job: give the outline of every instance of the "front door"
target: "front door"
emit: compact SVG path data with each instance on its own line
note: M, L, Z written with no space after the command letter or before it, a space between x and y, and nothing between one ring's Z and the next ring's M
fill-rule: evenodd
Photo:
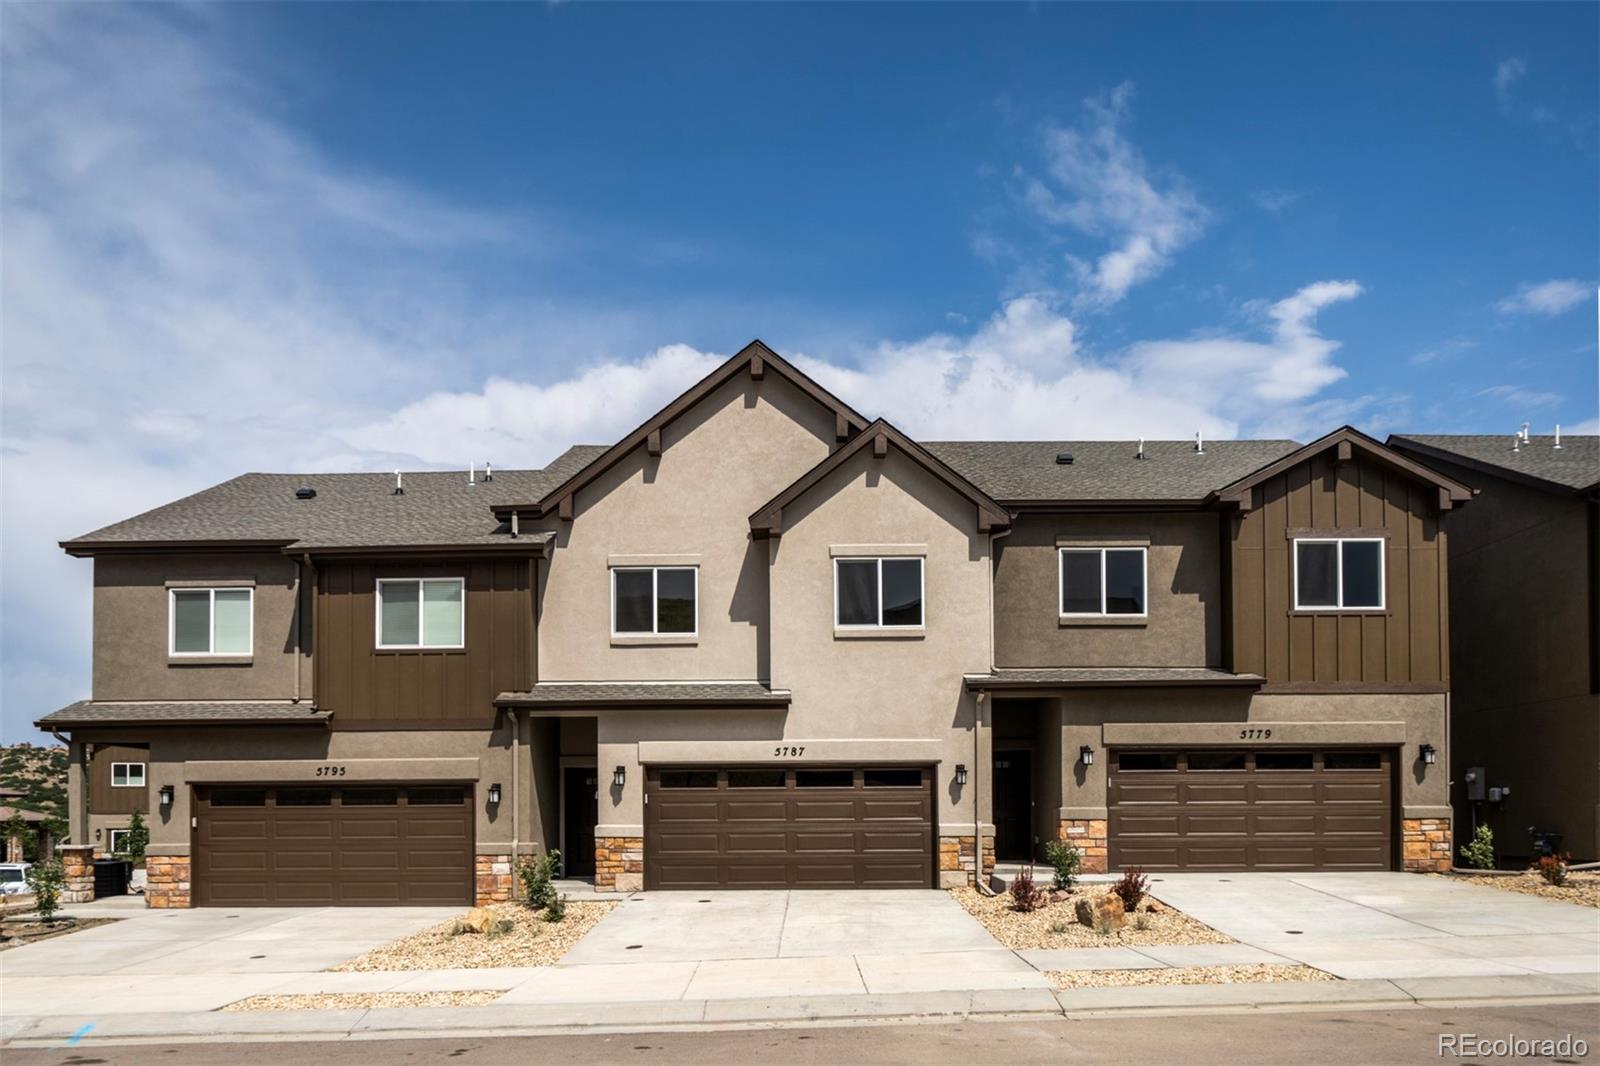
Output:
M996 831L995 842L996 858L1003 861L1033 861L1031 752L1024 750L1006 750L995 753L993 767L993 817Z
M566 767L563 773L564 849L563 854L565 873L567 877L593 877L594 871L595 830L598 816L597 767Z

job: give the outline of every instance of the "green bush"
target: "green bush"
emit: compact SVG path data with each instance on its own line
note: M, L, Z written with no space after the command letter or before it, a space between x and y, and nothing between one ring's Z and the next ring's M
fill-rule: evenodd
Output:
M123 835L123 847L116 857L128 860L136 864L142 864L145 859L145 854L149 841L149 831L140 812L135 811L132 816L127 833Z
M60 896L66 881L64 864L57 859L31 865L24 877L35 898L35 908L40 917L48 922L58 909Z
M558 897L552 882L559 870L561 856L559 850L551 849L542 856L524 860L518 864L517 871L524 887L524 902L530 909L539 910L552 906Z
M553 894L545 909L544 920L550 923L556 923L561 921L565 918L568 898L566 894Z
M1482 869L1495 869L1496 861L1492 829L1487 825L1480 825L1476 828L1471 843L1459 847L1459 853L1463 864L1469 868Z
M1045 857L1055 871L1052 887L1058 890L1067 891L1072 889L1081 866L1081 853L1076 846L1065 841L1057 840L1045 843Z
M25 821L20 813L15 813L0 828L0 845L14 837L20 842L23 861L32 862L38 858L38 836L33 827Z

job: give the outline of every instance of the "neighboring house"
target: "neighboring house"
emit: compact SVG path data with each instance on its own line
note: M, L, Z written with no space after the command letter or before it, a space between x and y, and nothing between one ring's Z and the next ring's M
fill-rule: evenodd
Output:
M1501 856L1520 858L1533 854L1530 829L1562 834L1561 847L1580 859L1600 858L1600 637L1600 439L1595 436L1447 436L1391 435L1389 444L1476 488L1474 503L1446 521L1451 540L1453 798L1463 840L1479 821L1492 826Z
M27 795L25 790L0 788L0 824L8 825L18 818L25 825L25 832L17 834L6 833L0 847L0 862L14 863L28 861L35 857L48 857L53 849L54 841L50 826L51 815L19 804L24 803Z
M74 839L103 815L97 768L144 761L151 905L452 904L509 897L515 858L560 848L567 872L606 890L736 887L916 887L968 883L996 860L1028 860L1059 836L1079 843L1089 869L1437 869L1449 864L1450 824L1445 765L1430 765L1447 742L1446 550L1438 516L1469 497L1467 487L1347 427L1314 442L918 442L863 416L756 341L613 446L574 447L542 471L319 475L250 474L64 544L95 564L94 693L38 723L71 739Z

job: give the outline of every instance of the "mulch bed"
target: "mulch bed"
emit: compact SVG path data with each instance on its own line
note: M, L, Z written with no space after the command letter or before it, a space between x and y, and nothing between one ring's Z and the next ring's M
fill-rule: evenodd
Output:
M62 917L50 922L43 922L34 917L24 918L7 918L0 922L0 952L17 947L107 924L120 920L113 918L78 918Z
M1453 881L1463 882L1591 907L1600 908L1600 872L1594 871L1569 872L1566 884L1559 886L1549 885L1537 871L1528 871L1516 876L1496 875L1475 875L1469 872L1458 872L1442 875Z
M1147 895L1120 931L1103 934L1076 922L1074 910L1077 900L1107 894L1109 886L1090 885L1077 887L1066 900L1049 904L1031 912L1014 911L1009 893L986 897L970 887L950 890L952 897L1005 946L1014 949L1129 947L1232 943L1233 939ZM1147 927L1143 929L1136 928L1139 918Z

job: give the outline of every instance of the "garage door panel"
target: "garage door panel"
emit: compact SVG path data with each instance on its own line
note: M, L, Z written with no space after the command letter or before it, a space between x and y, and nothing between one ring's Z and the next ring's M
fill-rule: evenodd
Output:
M857 848L857 837L852 827L839 830L822 830L798 829L791 835L792 849L798 854L823 853L854 854Z
M671 831L662 831L654 842L656 847L668 853L702 853L717 854L719 836L713 828L699 831L685 831L678 828Z
M1392 753L1367 750L1358 755L1230 749L1206 749L1193 752L1144 753L1137 756L1140 766L1162 761L1166 769L1122 771L1120 751L1113 754L1108 776L1108 818L1110 861L1115 866L1141 865L1150 869L1389 869L1393 862ZM1169 802L1154 801L1164 793L1173 797Z
M803 798L796 799L794 806L794 818L799 821L832 820L854 822L858 816L855 798L835 799Z
M926 798L913 797L904 799L895 799L868 797L862 801L863 817L867 820L872 821L892 819L903 819L913 821L926 821L928 817Z
M773 888L784 887L787 882L787 862L779 861L758 864L746 863L733 863L710 867L711 873L703 882L698 883L693 887L717 887L722 886L748 888Z
M903 831L893 830L863 830L859 835L861 851L875 854L879 853L898 852L915 854L920 857L925 851L925 834L916 830Z
M771 821L782 822L787 820L788 812L788 803L782 798L756 800L740 798L726 801L722 806L722 818L727 821ZM704 815L709 818L715 815Z
M725 834L728 854L758 853L784 855L788 850L788 834L780 828L765 832L734 831ZM709 850L715 851L716 839L713 834Z
M718 816L718 803L714 797L691 799L673 795L670 807L664 807L658 816L662 822L715 820Z

